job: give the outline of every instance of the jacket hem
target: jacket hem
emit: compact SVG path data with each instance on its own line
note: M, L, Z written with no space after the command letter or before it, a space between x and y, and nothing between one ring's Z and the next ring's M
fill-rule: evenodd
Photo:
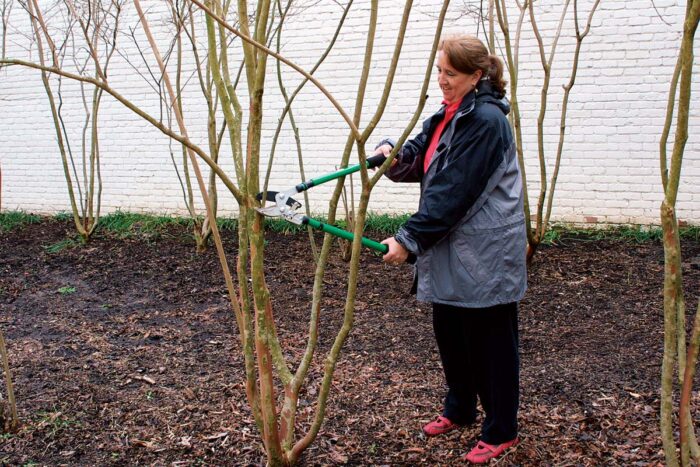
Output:
M494 306L506 304L514 302L519 302L524 297L527 287L519 293L512 296L501 297L488 301L462 301L444 300L433 297L429 297L417 295L416 299L422 302L442 304L447 305L464 308L486 308Z

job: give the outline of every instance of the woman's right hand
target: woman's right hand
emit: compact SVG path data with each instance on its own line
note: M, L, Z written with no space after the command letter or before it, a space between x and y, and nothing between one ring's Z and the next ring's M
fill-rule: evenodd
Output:
M387 263L393 265L398 265L404 263L408 259L409 255L409 251L404 248L400 243L399 244L393 236L382 241L381 243L387 245L388 249L387 253L383 256L383 260Z

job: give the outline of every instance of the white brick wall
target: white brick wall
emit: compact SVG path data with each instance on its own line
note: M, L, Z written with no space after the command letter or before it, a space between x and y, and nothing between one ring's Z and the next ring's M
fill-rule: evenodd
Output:
M647 0L603 0L582 50L577 78L568 107L567 133L555 197L553 220L576 222L594 218L606 222L656 223L662 194L659 171L658 144L665 113L669 80L675 63L685 5L682 0L655 0L661 19ZM14 67L0 69L0 159L3 171L2 208L49 213L70 209L47 99L38 72ZM122 210L167 213L184 213L183 195L169 153L171 147L178 162L182 159L177 145L110 97L105 95L100 113L104 211ZM393 89L384 118L371 139L372 145L383 136L399 136L415 108L440 1L416 1ZM317 89L308 83L296 100L293 110L300 132L307 178L331 172L339 161L348 132L344 122ZM369 0L356 0L335 48L316 74L351 115L360 70L369 13ZM520 52L520 98L530 201L536 203L539 187L536 127L542 73L536 43L526 20ZM284 55L310 70L331 38L342 9L333 1L323 1L290 17L282 39ZM157 118L160 113L158 96L141 75L147 72L131 39L125 33L119 38L122 55L114 57L109 77L114 88ZM398 0L380 1L380 24L363 116L365 125L379 100L404 4ZM569 81L573 50L572 17L570 13L554 61L545 133L546 156L550 175L559 132L562 85ZM678 205L679 218L692 223L700 223L700 170L699 111L697 105L692 110ZM300 181L293 133L287 123L279 140L270 185L271 189L285 189ZM410 212L417 206L417 186L380 181L370 205L373 211ZM185 91L185 116L191 138L206 149L206 109L195 77ZM269 61L266 93L263 152L266 160L282 105L276 77L275 61ZM10 20L7 57L36 60L36 51L30 52L26 14L17 5ZM83 109L76 84L63 79L64 109L74 151L79 154ZM459 10L480 5L478 1L453 2L445 32L477 33L476 21ZM559 0L541 0L538 4L539 29L549 45L561 10ZM165 2L143 1L164 50L167 26L160 13ZM309 191L313 212L325 212L332 183ZM440 92L433 81L423 118L439 108ZM284 82L290 94L302 78L283 65ZM220 211L225 214L235 213L235 204L221 186ZM128 6L122 24L141 34L132 6ZM221 159L228 173L234 178L229 149L222 150ZM580 17L585 20L591 1L582 2ZM192 64L188 64L184 76L191 76ZM137 66L139 73L127 63L127 59ZM699 92L695 78L694 97Z

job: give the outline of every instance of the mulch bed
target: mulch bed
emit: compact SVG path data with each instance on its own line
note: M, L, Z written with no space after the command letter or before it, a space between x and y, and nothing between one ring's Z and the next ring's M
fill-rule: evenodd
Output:
M0 325L7 338L22 429L18 434L0 436L0 465L265 465L259 437L246 403L242 360L237 332L214 249L199 255L183 228L171 227L160 235L125 237L101 234L88 244L50 253L46 248L72 235L70 223L48 220L0 235ZM576 237L540 249L530 272L530 287L520 311L521 365L521 444L497 463L501 465L660 465L664 462L658 426L660 369L663 343L662 294L663 250L659 242L633 243ZM406 294L411 282L411 267L389 267L369 251L364 252L354 325L338 364L322 433L303 457L301 465L461 465L464 452L478 439L478 424L437 439L426 439L419 428L439 412L445 387L432 330L430 306ZM314 268L306 235L268 234L266 254L275 315L284 349L294 366L305 347ZM304 429L313 411L324 358L342 321L347 266L339 257L331 260L325 282L319 349L300 403L299 425ZM689 316L694 313L700 291L699 242L684 241L684 270ZM229 258L235 258L235 233L226 232Z

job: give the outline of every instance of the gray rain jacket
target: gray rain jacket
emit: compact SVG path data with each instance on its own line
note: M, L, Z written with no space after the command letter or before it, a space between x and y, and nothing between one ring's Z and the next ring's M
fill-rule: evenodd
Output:
M411 216L395 235L396 240L417 257L414 289L419 300L462 307L485 307L519 301L526 291L526 234L524 220L521 177L512 132L506 116L510 109L508 103L494 91L488 81L481 80L476 90L466 95L455 115L444 130L426 173L423 173L423 159L435 128L444 116L445 107L424 122L421 133L403 145L397 156L398 162L385 174L395 182L421 182L421 194L418 212ZM393 142L384 139L381 144Z

